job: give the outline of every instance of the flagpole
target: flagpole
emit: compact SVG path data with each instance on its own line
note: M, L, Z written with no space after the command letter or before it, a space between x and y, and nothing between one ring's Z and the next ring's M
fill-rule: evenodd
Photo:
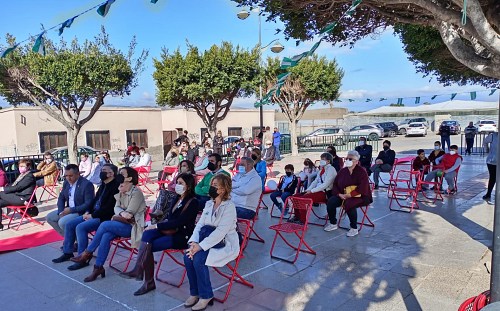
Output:
M492 252L491 272L490 281L490 285L491 303L495 302L500 301L500 189L498 181L495 188L494 220L493 229ZM496 158L497 160L496 171L497 181L500 174L500 163L497 162L500 158L500 148L498 148L498 144L497 142ZM498 109L498 121L497 126L500 125L500 93L499 91Z

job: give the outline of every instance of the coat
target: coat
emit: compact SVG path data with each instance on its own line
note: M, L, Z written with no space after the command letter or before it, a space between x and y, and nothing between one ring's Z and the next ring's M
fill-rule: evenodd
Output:
M55 161L53 161L49 164L47 164L44 160L37 165L37 169L38 171L34 173L33 174L35 178L44 177L44 185L47 186L51 186L58 182L54 181L58 173L57 165Z
M114 214L114 209L116 202L115 195L119 192L118 188L119 184L117 180L114 179L107 184L102 183L99 187L95 197L90 207L90 211L92 218L99 218L101 222L107 221L111 219ZM101 200L99 209L95 211L95 205L99 199Z
M90 206L92 205L94 197L94 188L93 184L83 177L79 177L75 184L76 188L74 193L75 197L74 199L75 207L71 208L71 213L77 213L81 215L90 210ZM69 182L65 180L63 184L63 187L57 201L58 213L59 215L64 209L64 208L69 206L69 202L70 186Z
M330 190L331 190L334 181L336 176L337 176L337 173L334 167L330 164L329 164L324 167L325 168L320 168L316 178L315 178L313 182L311 182L307 189L307 191L311 191L313 193L322 191L326 192ZM320 173L324 170L323 169L325 170L323 174Z
M168 208L169 212L168 213L167 220L161 222L157 224L157 230L161 231L174 229L177 231L172 235L173 239L173 249L188 249L188 241L194 230L196 219L198 213L199 203L197 199L193 198L187 207L180 206L172 212L172 209L175 205L180 197L179 195L178 198L173 201L173 205ZM188 203L189 199L183 202L184 203Z
M199 242L199 233L202 227L206 225L216 226L216 229L198 245L203 249L209 251L206 261L206 266L218 267L222 267L238 257L240 251L239 238L236 229L237 218L236 213L236 209L234 203L228 200L221 203L214 216L213 214L214 200L209 200L206 204L201 217L196 226L189 242ZM223 240L225 240L225 246L219 249L211 248Z
M145 216L146 204L143 192L136 186L132 186L132 187L128 192L124 193L118 193L115 195L116 203L114 210L116 216L123 211L130 213L134 216L135 223L132 227L131 234L131 243L132 247L137 248L140 243L144 229L145 223Z
M25 201L29 200L34 191L36 186L36 182L35 178L32 173L28 172L20 179L21 174L18 178L19 180L16 179L17 182L15 182L11 185L5 186L3 192L7 194L14 194L16 195Z

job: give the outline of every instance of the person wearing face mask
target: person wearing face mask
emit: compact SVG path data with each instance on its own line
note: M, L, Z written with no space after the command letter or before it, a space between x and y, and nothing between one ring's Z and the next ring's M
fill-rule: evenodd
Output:
M23 206L30 198L36 186L35 178L31 172L31 162L27 159L21 159L18 163L18 167L20 174L11 185L0 187L0 208L2 209L8 206ZM38 215L38 209L34 207L28 209L27 213L33 217ZM3 229L3 225L0 221L0 229ZM2 213L6 214L4 210Z
M320 167L319 172L315 179L310 184L305 192L294 195L300 197L313 199L313 203L323 203L327 202L334 180L337 175L335 168L330 164L333 160L332 155L327 152L322 154L321 153ZM296 215L289 221L304 223L306 215L302 210L296 210Z
M103 155L96 155L92 164L91 172L87 178L91 183L98 187L101 183L100 174L105 162L101 160L102 156Z
M199 156L195 163L194 161L196 175L200 176L204 176L211 171L208 168L210 152L206 152L205 148L199 148Z
M213 140L213 147L214 153L216 153L222 155L222 150L224 142L224 139L222 135L222 132L219 130Z
M428 173L430 167L430 163L429 159L427 159L425 155L425 151L423 149L419 149L417 152L417 157L413 160L412 165L412 169L415 171L419 171L424 174Z
M230 176L230 174L221 168L222 164L222 157L218 154L212 153L208 158L209 163L207 166L210 172L206 174L202 180L196 185L195 189L196 195L200 205L199 204L200 211L205 207L205 203L210 199L209 192L212 178L217 175L222 174L226 174L224 175Z
M265 143L265 148L264 153L262 158L266 163L269 166L274 164L276 152L276 147L271 144L273 143L269 140L268 139Z
M318 170L314 164L311 159L307 158L304 161L304 169L299 174L300 179L301 178L302 185L306 190L307 188L309 183L311 183L316 178L318 171Z
M213 151L213 141L210 134L211 133L205 132L204 137L202 141L202 145L207 151L209 150Z
M360 155L356 150L348 152L345 163L345 167L339 171L332 188L332 196L328 199L327 208L329 222L323 229L328 232L338 229L336 213L338 207L343 205L350 222L350 229L347 233L348 238L358 235L357 222L357 208L368 205L373 202L368 176L365 170L359 164Z
M82 215L75 218L66 223L64 233L63 254L59 257L51 261L55 263L61 263L67 261L73 257L73 246L76 239L78 243L78 256L86 249L88 243L88 233L96 231L101 223L105 221L109 221L112 217L114 213L114 209L116 202L115 196L118 192L119 183L116 178L119 169L113 164L105 164L102 168L99 176L101 183L90 205L90 209ZM78 270L88 265L88 263L76 263L68 267L69 270Z
M344 167L343 159L337 156L336 149L334 146L328 146L326 150L326 152L330 153L332 156L332 160L333 158L331 165L335 168L337 172L342 168Z
M139 148L140 157L138 162L135 164L130 164L129 166L137 169L139 173L145 172L145 171L144 167L148 166L152 163L149 163L152 161L151 156L146 151L144 147L140 147L142 148Z
M194 176L190 174L182 173L177 178L175 187L176 197L168 208L168 216L165 220L153 225L146 227L141 239L141 243L138 252L136 264L134 268L128 272L120 273L120 276L127 278L134 278L141 281L144 277L144 282L140 289L133 293L136 296L142 295L156 288L154 278L154 260L153 253L169 249L188 249L188 239L193 233L198 212L198 207L199 203L195 197L195 180Z
M366 138L364 137L360 137L358 144L359 145L355 147L355 151L359 152L360 157L359 161L361 166L367 171L368 176L370 176L372 172L371 171L372 157L373 149L371 145L367 144Z
M103 266L107 258L113 239L119 237L130 238L131 247L136 248L139 246L145 226L145 216L146 204L143 193L137 186L139 179L137 171L129 167L120 168L120 173L117 177L118 182L121 182L119 186L119 193L115 194L116 203L114 209L114 214L110 221L105 221L100 224L92 241L81 255L70 259L71 261L81 264L88 264L93 257L93 253L99 248L92 273L84 279L84 282L91 282L96 280L98 276L105 277L105 271Z
M248 219L252 219L255 217L256 211L260 196L262 192L261 179L259 175L254 168L254 160L247 157L243 157L240 162L238 169L239 173L234 176L232 180L232 184L231 199L235 205L238 218Z
M208 267L223 267L228 263L237 258L240 251L239 239L236 229L237 218L235 204L230 200L231 186L231 178L224 174L217 174L211 181L209 194L211 198L207 203L189 241L189 247L184 257L184 262L186 269L189 282L190 295L183 305L194 310L203 310L209 305L213 304L213 299L214 295L210 279L210 275Z
M132 150L128 159L126 162L128 166L133 167L137 166L138 162L139 164L140 157L138 153L136 150Z
M434 149L430 154L428 158L432 165L437 165L436 160L438 158L442 157L445 153L445 151L441 148L441 144L439 141L435 141L434 145Z
M380 172L390 172L395 161L396 155L394 150L390 149L391 142L386 139L383 143L383 150L379 152L374 165L370 168L374 175L373 178L375 186L375 189L378 189L379 180L379 176Z
M172 147L170 151L169 151L162 164L163 165L163 169L158 172L158 180L160 181L168 180L171 175L173 180L173 178L172 174L177 170L180 162L179 157L179 149L176 147ZM163 187L163 183L162 185L159 187Z
M195 163L195 162L200 155L199 150L199 148L196 142L197 141L192 141L190 145L189 144L190 148L188 148L187 153L187 159L192 162Z
M297 176L293 174L294 172L294 166L288 163L285 167L285 176L281 177L278 186L277 190L270 194L270 197L273 203L277 206L280 211L282 211L283 205L282 203L278 202L277 198L280 197L282 202L285 202L287 198L295 193L298 182ZM287 210L285 210L285 215L287 214Z
M262 189L264 190L265 186L265 182L267 174L267 169L266 162L262 160L261 155L261 150L257 148L253 148L255 149L252 149L251 157L255 164L254 163L254 168L260 177L262 182Z
M44 152L44 160L37 165L37 172L33 173L33 175L36 179L36 185L40 187L45 185L50 186L54 185L57 181L56 179L58 172L57 164L54 160L53 155L49 152Z
M457 153L458 149L458 145L450 145L450 152L436 159L436 164L441 167L428 173L424 181L431 181L440 175L446 180L448 185L448 189L447 193L452 194L456 193L455 184L454 178L457 176L457 171L462 163L462 157ZM428 185L421 185L424 191L428 189Z

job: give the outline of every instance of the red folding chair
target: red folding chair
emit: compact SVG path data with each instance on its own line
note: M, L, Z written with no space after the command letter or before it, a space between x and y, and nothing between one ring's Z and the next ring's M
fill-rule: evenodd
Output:
M43 190L39 198L40 202L43 202L42 198L45 192L47 192L49 196L48 197L47 201L51 200L51 198L55 198L54 199L58 198L58 196L55 191L55 187L57 186L60 174L61 171L58 169L56 174L54 175L53 184L51 185L49 185L37 186L35 190L35 193L37 189L43 189Z
M389 208L392 211L398 211L411 213L414 209L418 209L418 194L420 191L420 185L418 182L415 188L411 186L412 180L420 180L420 171L415 171L399 170L389 186L388 190L389 194L390 201ZM392 207L393 201L396 201L400 208L393 209ZM405 200L405 204L402 204L401 200ZM408 208L409 210L404 209Z
M186 276L186 272L185 268L182 271L182 275L180 281L177 283L172 282L165 279L162 279L158 276L159 274L162 263L165 256L166 255L177 265L182 267L186 267L185 266L183 260L183 258L185 250L173 249L166 249L168 250L164 250L162 254L158 263L155 275L156 280L160 281L160 282L179 287L183 284L184 281ZM174 256L176 254L181 254L181 259L179 259Z
M361 222L358 222L360 232L364 225L365 226L366 226L374 228L375 224L372 222L367 213L370 205L365 205L367 206L363 206L359 207L363 214ZM348 230L351 228L349 227L345 227L341 225L341 221L345 218L346 218L346 212L344 206L342 205L339 215L338 219L339 219L338 223L338 227L344 229ZM370 189L373 194L374 188L374 184L370 182Z
M20 215L21 217L17 226L15 229L17 232L22 223L23 225L23 220L27 220L26 224L27 223L32 222L39 225L43 225L43 224L31 216L27 213L28 208L32 208L36 206L33 204L36 199L36 186L35 189L30 197L30 198L26 203L25 205L17 206L7 206L4 208L11 209L13 212L11 216L3 215L5 217L9 218L9 221L7 226L9 229L11 224L14 219L16 213Z
M172 175L176 173L177 171L177 167L175 166L165 166L162 171L162 173L161 178L157 181L158 187L158 192L162 187L164 188L166 184L167 186L169 185L171 181L167 179L168 175Z
M130 238L124 237L116 237L111 243L113 247L114 244L114 249L111 257L109 261L109 267L118 271L125 272L128 268L132 259L133 255L138 253L138 250L136 248L132 247ZM122 271L119 268L112 266L112 262L119 247L125 250L130 252L125 266ZM149 212L150 208L151 207L147 206L144 213L144 219L146 219Z
M138 172L139 178L139 186L141 186L145 188L149 194L154 194L154 192L146 185L152 182L149 176L151 169L152 161L150 161L147 166L138 167L134 167L134 169Z
M256 232L254 227L256 222L258 219L259 209L260 211L262 198L264 192L263 192L260 197L259 203L257 206L255 215L253 219L251 220L250 221L250 234L249 239L255 241L263 243L265 243L265 240ZM253 234L256 237L252 237Z
M424 181L424 174L420 174L420 178L417 183L419 189L423 189L424 187L429 188L433 188L434 195L433 197L429 196L429 193L425 191L420 191L424 199L418 199L419 202L430 203L434 204L438 200L443 201L444 199L441 193L442 184L443 180L443 177L437 177L436 180L428 181ZM441 167L437 166L433 166L432 170L440 169ZM424 171L427 169L429 171L431 166L425 166Z
M293 264L298 258L300 252L303 252L316 255L316 253L307 243L304 239L308 226L309 217L313 202L312 199L290 196L286 201L284 205L284 209L291 205L291 214L295 215L296 211L300 210L306 215L304 224L301 224L288 222L283 218L284 213L282 213L278 224L269 227L270 229L275 231L275 234L272 246L270 252L271 257L279 259ZM291 256L285 257L281 257L273 255L273 252L278 236L283 240L285 244L297 251L293 260L287 259ZM299 240L297 247L285 238L284 234L294 234Z
M273 162L271 163L266 163L266 165L268 172L269 177L273 178L277 175L274 174L273 167Z
M301 193L302 183L302 179L301 181L300 177L297 177L297 185L296 189L295 194ZM280 215L278 216L273 215L273 211L275 206L274 202L271 208L271 212L270 213L271 217L276 218L280 218ZM280 184L284 178L284 176L283 175L280 179ZM275 191L270 191L269 194L273 192ZM267 186L266 189L268 189ZM266 194L268 194L267 192ZM262 200L262 197L261 198Z
M229 272L224 272L222 268L213 267L214 270L220 275L225 278L229 281L227 289L225 294L223 298L214 297L216 298L213 298L219 302L224 303L227 299L229 295L232 288L234 282L236 282L249 287L252 288L255 286L242 277L237 271L241 260L244 256L243 252L246 247L249 238L251 233L251 221L242 219L238 219L237 223L238 231L243 236L238 257L234 260L234 264L228 263L224 269L225 270L229 270Z

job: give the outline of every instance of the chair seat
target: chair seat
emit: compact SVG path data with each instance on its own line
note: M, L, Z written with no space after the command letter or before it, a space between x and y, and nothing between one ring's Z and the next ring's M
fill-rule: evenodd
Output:
M291 223L285 222L287 223L283 223L275 225L270 226L269 229L277 231L291 233L296 232L303 231L304 227L305 226L301 224Z
M33 204L28 204L30 205L14 205L6 206L5 208L13 209L17 209L30 208L37 207Z
M265 187L262 193L265 194L270 194L274 192L276 190L272 190L266 186Z

